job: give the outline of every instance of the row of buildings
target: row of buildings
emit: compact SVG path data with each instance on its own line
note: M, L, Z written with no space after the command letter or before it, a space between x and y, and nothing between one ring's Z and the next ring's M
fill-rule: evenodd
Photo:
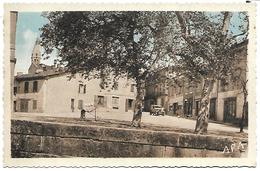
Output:
M236 80L229 78L229 80L218 80L214 83L213 90L210 95L210 100L209 115L210 120L238 123L242 115L243 109L244 99L244 95L242 89L241 82L245 82L247 78L246 76L247 64L247 41L243 41L234 47L234 51L235 55L238 55L239 62L236 65L235 69L239 68L242 72L239 79ZM199 81L195 85L184 78L180 78L179 82L169 86L165 81L149 82L150 84L146 86L145 109L148 111L151 104L155 104L160 105L165 108L167 115L176 115L192 117L196 118L199 112L200 106L200 102L203 85L203 80ZM162 71L161 75L167 74L167 71ZM246 121L248 117L246 114Z
M14 111L21 112L52 113L61 113L74 112L78 113L86 104L92 104L97 107L97 112L103 113L110 112L121 114L133 114L134 103L136 92L134 81L124 78L119 79L115 88L112 83L107 85L109 87L100 87L101 79L86 80L77 73L73 78L69 80L69 74L65 72L62 68L56 65L50 66L41 63L41 49L39 40L37 40L33 49L31 60L31 65L28 70L28 74L19 74L15 77L14 90ZM144 110L149 111L151 105L154 104L160 105L165 108L167 115L178 115L196 117L199 113L201 93L203 84L191 84L184 78L180 78L180 84L174 84L169 86L163 82L150 82L146 87L144 102ZM213 90L210 95L210 119L213 120L228 122L235 122L242 116L243 100L243 93L241 93L241 87L238 83L230 81L228 85L221 81L217 81L214 86ZM239 55L241 60L239 65L246 70L247 43L246 41L239 44L235 47L235 52ZM246 79L246 74L243 79Z

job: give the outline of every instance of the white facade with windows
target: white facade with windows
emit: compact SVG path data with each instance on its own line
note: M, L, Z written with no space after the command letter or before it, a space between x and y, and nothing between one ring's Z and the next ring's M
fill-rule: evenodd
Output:
M110 112L123 114L126 113L133 113L132 111L134 107L134 100L136 96L135 85L133 81L126 78L120 78L114 86L110 83L103 86L101 83L102 79L96 79L88 80L84 79L78 74L69 80L69 74L64 72L62 68L55 64L52 66L45 65L40 63L41 59L40 43L38 39L37 39L31 55L31 65L28 70L28 74L20 74L15 77L14 94L14 111L17 112L46 113L50 113L54 115L57 113L78 113L88 105L91 104L97 108L97 112L105 113Z
M124 78L119 79L118 84L118 88L116 89L104 88L103 90L100 86L100 79L86 80L77 75L69 81L68 76L70 75L63 73L52 73L54 74L44 75L35 74L33 75L27 74L16 76L16 83L15 87L16 91L15 98L15 111L20 112L55 113L59 113L78 112L82 109L87 105L92 104L96 107L98 112L99 112L131 113L131 115L134 105L135 94L136 90L133 91L132 86L131 86L133 82Z

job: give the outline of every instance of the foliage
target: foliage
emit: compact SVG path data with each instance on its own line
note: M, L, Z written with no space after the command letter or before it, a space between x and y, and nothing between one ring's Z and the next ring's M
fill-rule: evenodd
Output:
M94 77L102 77L109 73L114 73L115 76L126 75L132 78L137 79L144 78L147 73L152 71L155 65L162 67L163 62L162 58L165 58L166 52L164 45L170 46L171 43L168 38L167 29L168 23L164 20L167 13L163 12L139 12L135 11L119 12L103 12L49 12L44 14L50 22L43 27L41 36L42 40L42 44L47 54L50 54L55 48L58 49L60 61L71 73L81 73L88 77L95 71Z
M155 77L165 81L168 84L172 82L177 83L180 77L188 79L190 81L197 82L202 80L209 81L204 83L202 95L202 107L204 122L207 115L208 97L215 80L225 78L231 73L231 69L237 59L232 50L238 38L246 39L248 32L248 18L246 13L238 13L245 21L239 26L240 32L237 36L233 34L231 20L234 13L228 12L209 13L204 12L156 11L91 11L78 12L66 11L58 11L54 12L48 12L43 14L50 22L41 28L41 43L44 48L47 55L57 48L61 64L65 66L67 70L73 74L80 73L88 79L95 78L101 78L105 80L113 73L115 83L120 76L126 76L135 80L137 84L137 98L135 106L135 113L141 113L142 100L144 95L145 81L148 77L153 78L160 73L164 73L164 77Z
M237 41L236 36L234 36L230 30L230 20L232 16L232 13L221 13L212 15L207 15L202 12L189 13L191 12L180 12L178 15L181 30L177 39L175 39L175 45L179 45L174 48L173 52L176 65L185 77L191 80L202 80L198 78L211 79L215 80L218 79L222 79L232 72L231 68L236 62L236 57L233 52L234 46ZM243 34L248 34L247 29ZM238 34L242 36L242 33Z

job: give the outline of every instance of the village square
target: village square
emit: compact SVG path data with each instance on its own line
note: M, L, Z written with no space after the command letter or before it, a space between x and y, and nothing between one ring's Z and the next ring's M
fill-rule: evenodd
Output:
M12 142L12 157L65 157L69 156L92 157L223 157L242 157L247 155L249 115L248 108L248 68L247 64L248 38L248 15L244 12L221 12L217 13L197 12L164 12L125 11L113 12L71 12L55 11L36 14L41 18L45 18L33 40L32 46L25 50L29 55L19 59L19 32L24 16L31 17L29 13L10 12L11 30L11 92L12 126L11 130ZM31 61L25 65L20 64L23 60ZM60 144L52 148L47 144ZM51 63L45 62L52 59Z

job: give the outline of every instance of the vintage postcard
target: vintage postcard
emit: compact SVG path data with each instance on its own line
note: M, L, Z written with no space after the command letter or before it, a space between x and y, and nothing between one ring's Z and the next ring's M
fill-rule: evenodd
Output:
M256 166L256 114L255 110L256 98L255 67L256 33L255 28L256 16L254 3L220 4L72 4L18 4L4 4L4 58L5 67L4 80L4 166L17 166L44 167L53 166L82 167L87 166L112 167L151 166L164 167L187 166L201 167L210 166Z

